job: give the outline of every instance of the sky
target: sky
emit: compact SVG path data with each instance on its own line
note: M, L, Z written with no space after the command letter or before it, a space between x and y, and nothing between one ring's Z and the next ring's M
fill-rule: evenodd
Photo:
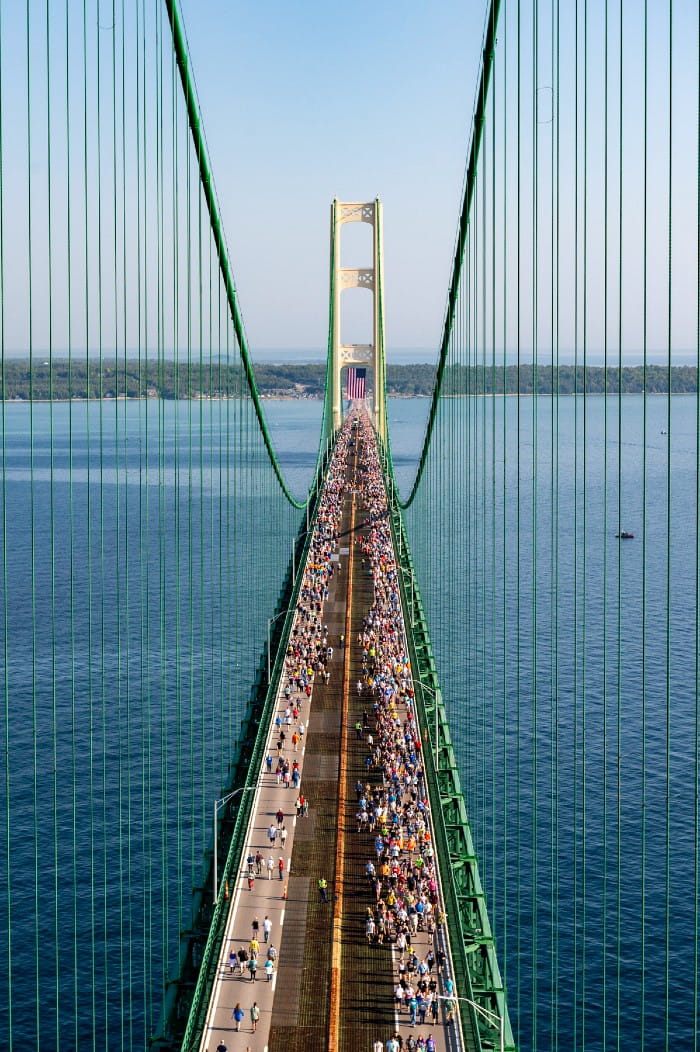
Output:
M485 15L483 2L448 0L435 4L413 0L403 3L359 1L348 8L323 2L241 4L214 0L180 0L216 185L251 349L325 348L328 337L329 219L331 200L383 200L386 336L392 347L428 349L421 359L433 358L439 341L453 252ZM356 289L344 295L343 340L363 343L370 307L368 294ZM371 265L370 227L357 223L345 228L343 266Z
M385 334L389 360L434 360L440 343L477 88L487 0L358 1L350 10L312 0L301 3L179 0L218 199L249 347L255 357L324 358L328 332L330 206L333 199L384 203ZM574 356L585 346L591 365L610 353L637 364L645 343L652 358L698 354L698 0L640 4L619 0L503 0L459 302L471 319L455 336L480 354ZM198 211L199 177L162 0L0 0L0 337L6 354L192 353L193 346L228 347L205 289L219 285L202 242L211 240L207 217ZM352 288L341 296L341 342L370 343L372 296ZM341 266L371 266L371 228L356 222L343 227Z

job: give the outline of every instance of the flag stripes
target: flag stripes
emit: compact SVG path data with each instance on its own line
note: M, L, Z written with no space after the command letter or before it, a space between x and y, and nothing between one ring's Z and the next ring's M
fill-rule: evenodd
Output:
M347 373L347 400L361 399L365 399L366 369L362 368L348 368Z

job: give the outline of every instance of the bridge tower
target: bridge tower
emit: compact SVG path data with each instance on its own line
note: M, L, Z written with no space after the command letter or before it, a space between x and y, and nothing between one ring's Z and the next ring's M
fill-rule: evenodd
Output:
M331 208L331 343L329 361L329 379L331 387L331 412L326 424L329 436L336 432L342 421L342 396L341 373L343 368L350 365L369 366L373 372L373 402L374 424L382 440L386 441L385 380L385 362L383 320L382 237L382 205L377 197L373 202L364 203L333 200ZM341 341L340 306L341 292L354 287L369 289L373 296L373 342L369 344L346 344ZM373 266L360 268L341 268L341 228L349 222L364 222L373 226Z

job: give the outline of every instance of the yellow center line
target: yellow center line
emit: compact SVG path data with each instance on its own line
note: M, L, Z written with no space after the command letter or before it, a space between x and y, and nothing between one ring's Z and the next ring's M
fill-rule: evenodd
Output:
M337 1052L340 1031L341 947L343 902L342 887L344 844L344 827L346 804L346 782L348 739L348 715L350 684L350 667L352 583L354 552L353 547L355 515L355 497L353 492L351 503L349 539L349 554L347 568L347 584L343 684L342 691L340 748L338 779L339 783L338 798L338 813L335 864L335 882L333 906L330 1005L328 1048L329 1052ZM353 489L355 484L357 461L357 449L355 449L353 471Z

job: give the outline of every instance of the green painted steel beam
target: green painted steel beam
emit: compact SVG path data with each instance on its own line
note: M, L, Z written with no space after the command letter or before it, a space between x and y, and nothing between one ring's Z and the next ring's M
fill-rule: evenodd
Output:
M440 871L457 990L467 1001L460 1002L460 1013L468 1047L484 1048L477 1012L466 1005L473 1000L503 1020L506 1050L513 1052L516 1048L508 1013L505 992L501 977L465 804L427 624L413 566L400 504L397 498L390 450L379 441L380 455L390 507L389 518L396 556L400 566L399 583L403 607L411 616L407 620L407 636L415 688L416 714L424 743L423 754L426 779L431 800L439 800L441 806L432 808L436 854ZM441 767L443 759L447 759L448 768ZM492 1028L487 1036L493 1040Z

